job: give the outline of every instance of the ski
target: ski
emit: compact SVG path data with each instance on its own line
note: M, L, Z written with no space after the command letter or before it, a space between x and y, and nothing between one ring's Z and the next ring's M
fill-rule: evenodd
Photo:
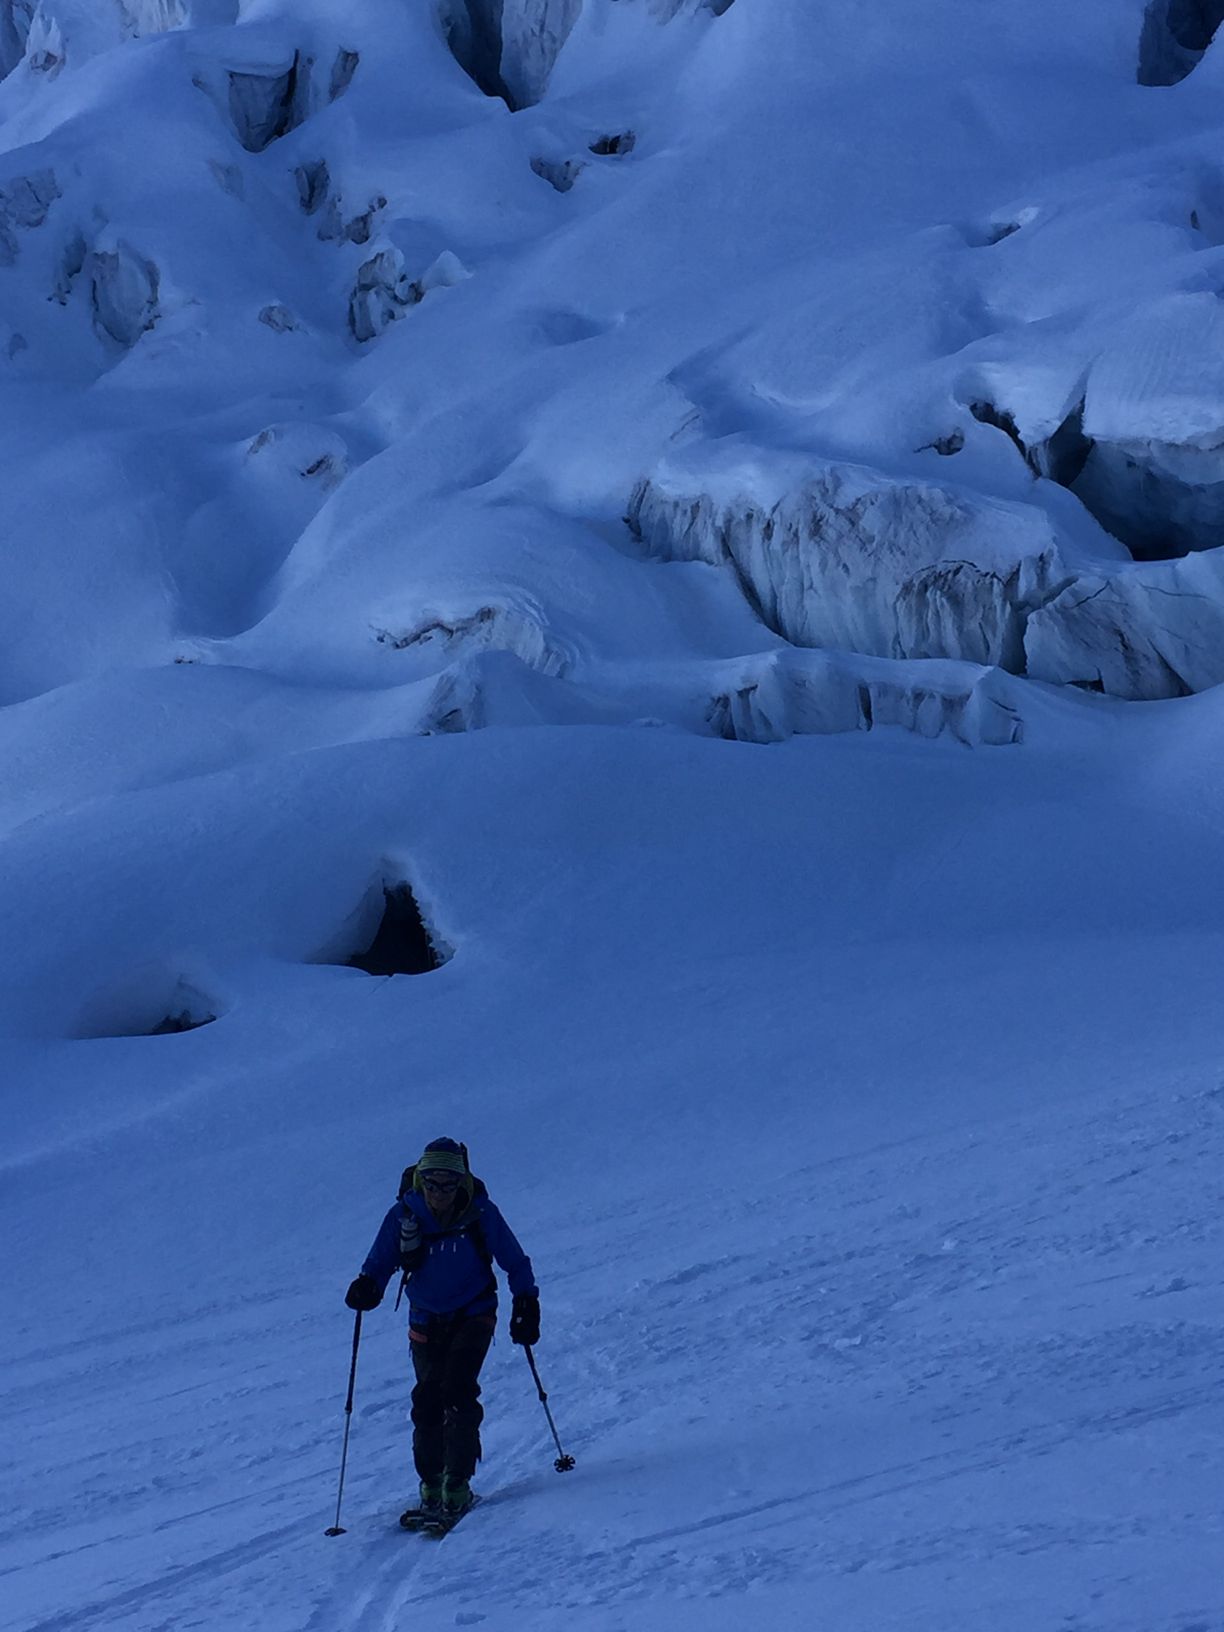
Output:
M404 1530L440 1539L449 1533L481 1500L480 1495L474 1495L470 1503L458 1513L451 1515L411 1508L401 1515L399 1523Z

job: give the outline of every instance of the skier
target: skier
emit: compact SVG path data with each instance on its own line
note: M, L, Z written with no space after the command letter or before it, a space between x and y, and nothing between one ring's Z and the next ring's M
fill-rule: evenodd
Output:
M483 1416L478 1378L496 1327L497 1291L493 1260L505 1271L513 1299L509 1331L514 1344L534 1345L539 1339L540 1306L531 1263L481 1182L469 1170L466 1147L447 1137L430 1141L416 1165L404 1172L399 1198L386 1215L360 1273L349 1287L345 1301L352 1310L369 1311L378 1305L393 1274L400 1268L409 1276L409 1337L416 1382L412 1394L413 1451L421 1505L402 1516L405 1523L420 1517L454 1521L475 1501L470 1482L481 1454L479 1431Z

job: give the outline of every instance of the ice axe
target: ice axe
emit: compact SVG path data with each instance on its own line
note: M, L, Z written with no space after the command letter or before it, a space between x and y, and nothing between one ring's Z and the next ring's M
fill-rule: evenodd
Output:
M544 1410L558 1453L553 1465L556 1471L560 1473L572 1470L575 1466L575 1459L563 1451L551 1412L548 1405L548 1397L541 1383L531 1345L523 1345L537 1389L539 1398Z

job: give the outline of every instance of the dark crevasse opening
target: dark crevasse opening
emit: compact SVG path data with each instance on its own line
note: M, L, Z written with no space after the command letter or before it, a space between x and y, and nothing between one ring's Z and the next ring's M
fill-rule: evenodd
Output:
M1140 561L1164 560L1217 548L1224 543L1224 472L1218 467L1204 470L1202 481L1193 481L1180 472L1170 471L1159 458L1140 449L1097 442L1092 445L1079 476L1067 484L1093 516Z
M1140 43L1138 78L1140 84L1151 86L1170 86L1178 83L1189 75L1205 53L1224 19L1224 0L1151 0L1144 17Z
M1224 545L1224 463L1209 454L1201 454L1202 472L1197 481L1185 467L1172 471L1156 445L1114 444L1093 439L1084 432L1084 401L1079 401L1049 438L1029 444L1022 438L1013 415L997 403L979 400L969 404L974 417L1006 434L1033 473L1068 489L1103 528L1122 543L1136 560L1149 561L1175 558Z
M373 941L367 948L348 959L348 966L375 976L427 973L439 968L446 959L438 954L427 930L411 887L405 883L384 886L384 911Z
M488 96L503 98L512 109L516 106L501 76L503 0L443 0L441 15L446 40L455 59L479 88Z
M149 1036L176 1035L214 1023L217 1017L211 1014L195 1015L190 1010L181 1010L177 1013L168 1015L149 1031Z
M437 0L439 15L448 46L461 67L486 95L503 99L513 112L533 105L544 96L558 56L582 12L630 0ZM634 0L661 25L683 14L711 13L719 17L729 9L734 0Z
M632 152L636 144L636 135L633 130L603 136L588 144L590 152L598 156L622 156Z
M247 152L259 153L304 123L312 112L342 95L351 83L359 65L359 53L339 47L327 75L326 92L322 91L322 68L317 68L314 58L296 50L290 64L280 73L258 73L235 70L228 71L225 107L236 136ZM204 79L195 80L201 89L209 89Z
M180 1034L213 1024L226 1008L189 978L161 969L142 968L118 974L87 999L72 1034L81 1039L152 1037Z
M230 116L239 141L250 152L260 152L301 123L305 116L302 104L305 79L301 54L296 52L291 66L281 74L266 75L232 71L228 74Z
M21 62L25 52L32 16L32 10L13 4L11 0L0 0L0 79L6 77Z

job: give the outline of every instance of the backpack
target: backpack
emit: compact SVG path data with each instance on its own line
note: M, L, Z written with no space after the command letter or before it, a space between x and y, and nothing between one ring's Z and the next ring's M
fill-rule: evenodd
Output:
M477 1202L488 1197L486 1185L472 1173L466 1144L459 1144L470 1183L470 1196L468 1205L460 1215L463 1222L444 1233L466 1235L471 1239L492 1277L493 1271L493 1258L485 1238L479 1213L473 1210ZM418 1163L403 1169L398 1195L398 1199L402 1202L406 1196L414 1191ZM411 1273L410 1268L404 1267L404 1283Z

